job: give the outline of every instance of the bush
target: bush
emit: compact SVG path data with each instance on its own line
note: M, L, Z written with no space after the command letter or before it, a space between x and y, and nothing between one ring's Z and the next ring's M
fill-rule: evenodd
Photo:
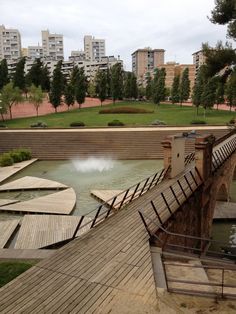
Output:
M236 124L236 118L232 118L231 120L230 118L229 124Z
M152 122L151 125L155 125L160 126L166 125L166 122L164 121L158 120L156 120Z
M14 151L10 151L9 153L14 162L14 163L21 162L23 160L22 157L22 156L18 150L12 150Z
M70 125L70 127L84 127L85 125L85 123L80 121L76 122L72 122Z
M194 124L206 124L206 121L204 120L193 120L189 123Z
M0 166L2 167L9 166L13 165L14 161L10 154L11 153L5 153L1 155L0 158Z
M0 128L6 128L6 125L2 124L0 124Z
M124 123L118 120L114 120L110 122L108 122L108 126L124 126Z
M46 128L47 126L47 124L46 123L42 121L39 121L35 123L30 125L30 127L35 128Z
M19 154L22 161L26 160L30 160L32 158L31 153L32 152L28 149L21 148L17 150L18 154Z
M136 114L149 113L153 113L153 111L141 108L125 107L117 107L115 108L105 108L100 110L99 113L100 114Z

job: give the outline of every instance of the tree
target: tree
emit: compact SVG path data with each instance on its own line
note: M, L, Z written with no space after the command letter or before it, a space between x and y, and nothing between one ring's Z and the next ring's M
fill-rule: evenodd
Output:
M11 82L9 83L3 87L2 91L1 98L2 101L1 106L6 109L9 110L10 115L10 119L12 119L12 107L21 101L22 101L21 91L20 91L19 87L14 87L13 83Z
M83 68L79 68L76 76L75 85L75 95L76 101L77 101L79 105L79 109L80 109L82 104L84 103L86 94L86 87L87 83L86 82L86 78L84 74L84 70Z
M106 86L107 84L106 89L107 93L107 97L111 97L111 72L109 68L107 68L106 73L106 83L107 81Z
M176 103L178 103L180 99L180 76L178 75L177 74L174 78L172 85L171 94L171 99L173 104Z
M227 83L226 84L226 91L227 102L230 107L230 112L233 106L236 106L236 72L234 71L230 77Z
M43 65L39 58L35 60L27 75L27 83L31 86L33 85L37 87L41 85L42 85L42 74L43 76L42 69Z
M43 92L40 86L31 85L30 89L29 90L30 95L29 100L31 102L32 102L36 110L37 118L38 116L38 111L40 106L43 102L44 96Z
M205 74L207 78L213 77L215 75L219 75L219 72L226 67L231 65L236 64L236 52L233 48L231 43L227 42L223 45L222 41L219 41L216 45L216 47L211 47L207 44L206 43L202 45L203 53L206 58L205 65Z
M90 81L88 84L87 88L87 92L90 97L95 97L96 95L96 87L93 81Z
M224 86L223 82L219 81L217 83L216 93L216 97L217 111L218 109L218 105L224 103Z
M149 71L148 73L147 71L146 82L146 97L149 101L152 97L152 92L153 94L152 88L153 82L152 78Z
M137 79L134 73L132 73L131 76L131 98L132 98L136 99L138 95L138 92Z
M40 84L43 91L48 93L50 90L50 76L47 66L45 65L42 69L42 71L41 84Z
M107 73L104 71L99 69L96 76L96 89L98 94L98 98L99 98L101 102L101 107L103 102L106 98L107 92Z
M120 63L117 63L113 65L111 69L111 93L113 101L114 104L117 99L122 99L123 95L123 71L122 67Z
M5 103L3 103L2 99L2 95L0 92L0 112L2 120L3 121L4 121L4 117L3 114L7 113L7 108Z
M235 0L215 0L215 7L211 12L211 17L210 19L212 23L217 24L223 25L227 24L228 32L228 36L234 39L236 39L236 5Z
M183 101L187 101L189 97L190 93L190 86L189 73L189 69L187 68L185 68L182 74L180 83L179 88L179 101L182 106L182 104Z
M68 111L69 109L69 107L74 105L75 98L74 95L74 88L72 84L73 83L69 83L65 88L64 97L65 95L65 102L68 107Z
M201 104L202 95L205 82L206 82L205 73L205 66L201 66L198 72L197 76L193 90L192 98L193 104L197 109L197 114L198 116L198 111L199 107Z
M214 106L216 98L216 81L214 77L209 79L208 80L206 84L204 84L202 95L201 98L201 102L204 108L204 115L205 117L206 110L207 108L211 108Z
M25 57L19 60L16 66L15 72L13 76L13 83L14 87L19 87L20 90L24 91L26 86L25 75L24 71L25 61Z
M124 97L127 98L131 98L131 87L132 73L130 72L126 72L124 75Z
M155 71L153 83L153 100L155 104L159 104L160 102L161 101L165 99L165 79L166 73L164 68L160 69L155 69Z
M57 107L60 106L61 102L61 98L63 93L64 85L64 78L62 73L61 70L62 61L59 61L56 66L53 72L53 76L52 80L50 93L49 96L50 101L55 110L56 113L57 111Z
M4 85L5 85L10 82L9 81L8 68L6 59L3 59L0 64L0 90L2 89Z

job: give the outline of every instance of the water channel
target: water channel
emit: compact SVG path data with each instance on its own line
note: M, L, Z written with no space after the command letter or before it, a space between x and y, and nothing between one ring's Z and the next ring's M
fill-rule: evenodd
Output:
M71 187L75 190L77 198L76 207L72 215L80 215L88 213L100 203L90 195L90 190L108 189L123 190L153 174L163 167L163 160L116 160L100 158L91 158L84 160L77 159L75 160L55 161L39 161L25 169L8 180L9 182L25 176L33 176L57 181ZM226 242L233 246L236 246L236 222L216 222L213 225L212 237L216 240ZM22 200L27 200L51 193L53 191L27 191L21 192L1 193L1 198L6 198ZM231 185L231 192L230 201L236 203L236 180ZM13 215L1 213L0 220L16 217Z

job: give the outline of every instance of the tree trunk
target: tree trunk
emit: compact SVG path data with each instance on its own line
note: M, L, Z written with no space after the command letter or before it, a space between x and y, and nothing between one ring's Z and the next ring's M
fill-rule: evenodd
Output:
M37 106L36 110L37 118L38 116L38 108Z
M11 106L9 106L10 119L12 119L12 115Z
M1 116L3 123L5 121L4 118L3 113L1 111Z

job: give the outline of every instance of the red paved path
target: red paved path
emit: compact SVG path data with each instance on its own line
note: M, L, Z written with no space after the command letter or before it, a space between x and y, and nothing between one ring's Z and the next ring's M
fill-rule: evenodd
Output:
M36 110L33 104L28 102L22 102L24 103L19 103L19 104L12 107L12 116L13 118L26 117L36 116ZM46 99L39 108L39 116L45 115L50 113L54 113L55 111L52 105ZM89 107L93 107L100 106L101 104L99 99L95 98L86 98L85 102L86 103L82 104L81 108ZM68 107L64 104L63 104L57 108L57 112L63 112L68 110ZM112 103L112 100L106 100L103 102L103 106L104 105ZM73 107L69 107L72 109L79 108L79 105L76 103ZM4 116L5 119L9 119L9 113L5 115Z

